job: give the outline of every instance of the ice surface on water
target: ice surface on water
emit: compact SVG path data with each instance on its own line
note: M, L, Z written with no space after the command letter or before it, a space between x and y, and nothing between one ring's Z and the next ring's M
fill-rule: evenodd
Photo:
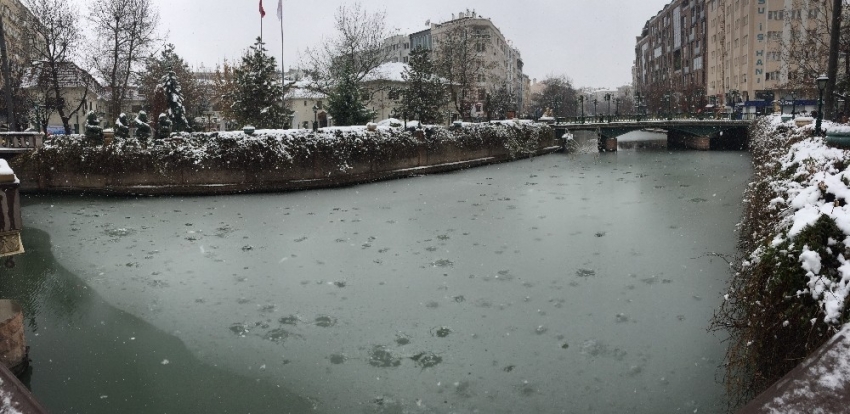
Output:
M622 153L617 154L557 155L460 172L339 189L285 194L200 198L158 198L133 200L57 198L25 208L28 225L50 232L56 256L111 303L177 336L204 361L245 375L250 367L266 366L249 374L270 378L316 401L320 412L351 412L337 407L369 407L366 412L474 412L560 412L564 406L575 412L667 412L683 409L717 412L725 407L715 374L724 352L720 339L704 332L728 276L726 262L704 255L708 252L734 253L738 202L724 206L720 200L739 200L749 173L748 159L737 153Z

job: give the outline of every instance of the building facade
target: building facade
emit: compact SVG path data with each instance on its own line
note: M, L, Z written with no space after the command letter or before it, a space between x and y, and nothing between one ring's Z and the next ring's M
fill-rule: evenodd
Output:
M479 15L474 11L466 10L452 16L451 20L441 23L431 23L428 29L407 35L393 36L385 40L384 47L386 54L385 62L409 63L409 52L419 47L433 51L432 58L438 60L441 47L447 37L455 35L459 29L464 31L464 36L474 43L475 61L480 64L472 90L468 92L473 95L470 106L455 117L478 119L485 117L484 107L488 95L493 95L504 86L516 102L514 111L518 114L526 113L530 103L530 79L523 73L524 65L519 49L513 46L492 21Z
M795 104L799 109L808 110L814 107L813 88L795 86L799 72L799 58L790 51L801 38L826 35L823 27L830 3L822 0L674 0L647 22L636 43L633 82L635 92L649 112L664 113L670 111L677 113L707 111L752 114L774 112L783 104ZM810 53L824 55L826 51L815 48ZM827 42L813 42L823 45Z
M824 1L748 0L705 0L707 4L709 27L708 67L707 90L712 102L745 113L758 113L773 112L777 102L786 100L794 88L790 86L796 75L796 66L782 45L790 42L795 27L814 28L825 16ZM811 92L794 93L794 99L800 107L813 107Z
M705 58L707 35L707 19L704 0L674 0L647 22L637 40L633 73L633 83L636 94L650 113L671 111L688 112L704 106L706 81Z
M85 118L88 111L94 112L102 120L102 125L109 127L112 123L109 119L104 119L107 102L108 91L93 77L87 72L71 62L64 62L58 66L59 84L66 114L76 110L69 120L73 133L79 133L84 130ZM53 134L64 134L64 127L57 110L53 109L49 104L54 98L48 71L42 68L43 63L36 63L27 73L22 85L37 106L33 109L34 119L30 119L31 127Z

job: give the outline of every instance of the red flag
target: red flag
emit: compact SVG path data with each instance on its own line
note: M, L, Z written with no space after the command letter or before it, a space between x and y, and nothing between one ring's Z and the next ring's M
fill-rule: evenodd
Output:
M265 15L266 14L264 9L263 7L262 0L260 0L259 3L259 11L262 19Z

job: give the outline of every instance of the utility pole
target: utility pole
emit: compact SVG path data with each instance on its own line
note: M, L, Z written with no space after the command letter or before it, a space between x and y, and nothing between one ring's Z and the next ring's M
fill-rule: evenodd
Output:
M0 60L2 60L2 75L4 79L5 98L7 109L7 119L9 131L17 131L14 113L14 104L11 91L11 73L9 65L5 37L5 30L3 24L2 17L0 17Z
M828 65L827 72L828 79L824 93L825 95L824 110L824 118L829 120L834 118L835 106L835 98L834 94L837 77L839 48L841 27L842 5L842 0L833 0L831 24L830 29L830 44Z

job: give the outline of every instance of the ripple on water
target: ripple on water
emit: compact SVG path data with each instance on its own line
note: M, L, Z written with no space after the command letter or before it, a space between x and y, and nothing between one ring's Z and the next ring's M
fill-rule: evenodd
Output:
M596 274L595 270L582 268L576 271L576 275L579 277L586 278L591 277L596 275Z
M432 334L440 338L444 338L448 336L452 333L451 329L447 327L441 327L434 330L432 330Z
M316 317L314 321L315 325L319 327L326 328L336 325L337 321L336 319L329 316L323 315L319 315L321 316Z
M286 316L279 319L278 320L279 323L286 325L297 326L297 324L301 321L298 317L294 315L289 315L291 316Z
M424 369L433 367L443 362L443 358L433 353L427 352L423 352L417 354L410 358L410 359L414 361L416 365Z

